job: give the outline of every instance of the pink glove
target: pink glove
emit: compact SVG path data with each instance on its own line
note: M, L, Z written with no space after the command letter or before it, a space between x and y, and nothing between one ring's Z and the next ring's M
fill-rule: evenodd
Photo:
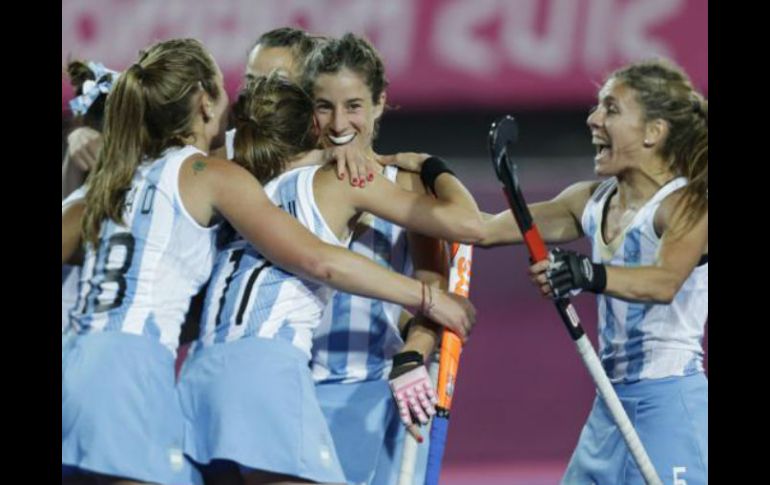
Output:
M430 416L435 415L435 407L437 400L428 372L422 362L422 358L418 352L405 352L394 356L394 366L389 377L389 383L395 400L398 407L401 420L404 425L409 426L413 424L412 415L416 417L421 424L427 424Z

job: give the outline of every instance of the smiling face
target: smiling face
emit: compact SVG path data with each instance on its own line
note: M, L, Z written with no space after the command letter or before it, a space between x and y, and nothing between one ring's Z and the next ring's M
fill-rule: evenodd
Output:
M372 144L376 121L382 115L385 97L384 92L376 104L372 101L372 93L361 76L347 68L343 68L334 73L326 73L318 75L314 83L313 95L314 99L314 118L323 144L327 146L336 145L345 145L356 141L362 146L369 148Z
M598 104L588 117L587 121L592 137L592 144L596 147L595 168L596 175L609 176L616 175L625 169L639 166L641 160L650 147L645 145L645 140L647 125L644 118L644 110L637 100L636 91L611 77L600 90Z

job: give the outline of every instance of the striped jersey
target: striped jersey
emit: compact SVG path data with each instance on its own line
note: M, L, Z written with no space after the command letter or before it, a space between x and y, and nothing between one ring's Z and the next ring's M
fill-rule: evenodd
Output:
M262 254L239 235L234 234L231 240L217 256L205 300L198 346L205 346L253 337L282 339L290 342L310 357L313 332L320 322L323 310L332 297L333 290L325 285L305 280L272 265ZM284 173L265 185L265 191L272 202L288 212L320 239L329 244L346 247L350 239L340 241L327 224L316 205L313 190L313 178L320 166L299 167Z
M216 239L218 226L204 227L198 224L186 210L180 198L178 182L181 164L188 157L201 151L192 146L167 149L160 158L143 162L137 169L126 197L123 211L124 225L106 219L101 225L98 247L87 243L77 302L70 314L73 327L80 334L107 331L117 331L140 335L157 340L175 354L180 333L191 299L208 280L214 260Z
M400 305L341 292L337 292L325 310L321 324L316 331L313 343L312 371L316 383L331 382L348 383L382 379L386 378L392 365L392 357L403 345L398 326L401 309ZM364 227L364 232L360 234L361 227L356 229L356 236L348 248L366 257L395 272L411 275L413 271L405 230L397 225L367 214L358 225ZM394 166L386 166L383 176L395 182L398 169Z
M78 290L78 284L80 277L80 267L75 265L63 264L62 267L62 334L70 328L69 317L70 310L74 307L77 300ZM62 209L76 202L83 200L85 196L85 186L80 186L62 201Z
M702 371L703 350L702 343L708 312L708 261L694 268L670 304L626 301L603 294L598 294L598 313L600 360L612 382L631 382L646 379L688 375ZM667 195L687 184L685 177L679 177L666 184L638 211L629 225L610 244L606 244L602 235L604 209L617 186L617 178L611 178L600 184L585 207L582 219L583 231L592 241L592 258L594 262L621 267L653 266L661 243L653 225L655 212Z

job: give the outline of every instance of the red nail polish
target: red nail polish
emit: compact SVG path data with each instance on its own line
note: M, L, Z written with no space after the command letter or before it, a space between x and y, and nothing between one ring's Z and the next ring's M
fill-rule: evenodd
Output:
M368 179L370 181L372 181L374 178L374 174L369 174Z
M418 443L422 443L424 440L425 439L421 436L417 436L419 437L417 439Z

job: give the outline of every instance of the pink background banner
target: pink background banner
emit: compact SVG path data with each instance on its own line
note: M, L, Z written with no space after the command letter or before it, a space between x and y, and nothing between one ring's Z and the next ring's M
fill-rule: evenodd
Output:
M228 90L233 95L240 83L248 51L261 33L276 27L288 25L304 28L314 33L338 36L348 31L367 36L383 55L390 83L388 103L407 109L505 108L512 107L583 107L594 100L597 85L607 74L625 62L655 56L667 56L685 68L700 91L708 92L708 3L701 0L235 0L173 0L161 2L149 0L63 0L62 5L62 65L70 58L97 60L119 71L134 61L139 50L154 41L175 37L196 37L206 44L224 71ZM72 94L66 77L62 79L62 109Z

